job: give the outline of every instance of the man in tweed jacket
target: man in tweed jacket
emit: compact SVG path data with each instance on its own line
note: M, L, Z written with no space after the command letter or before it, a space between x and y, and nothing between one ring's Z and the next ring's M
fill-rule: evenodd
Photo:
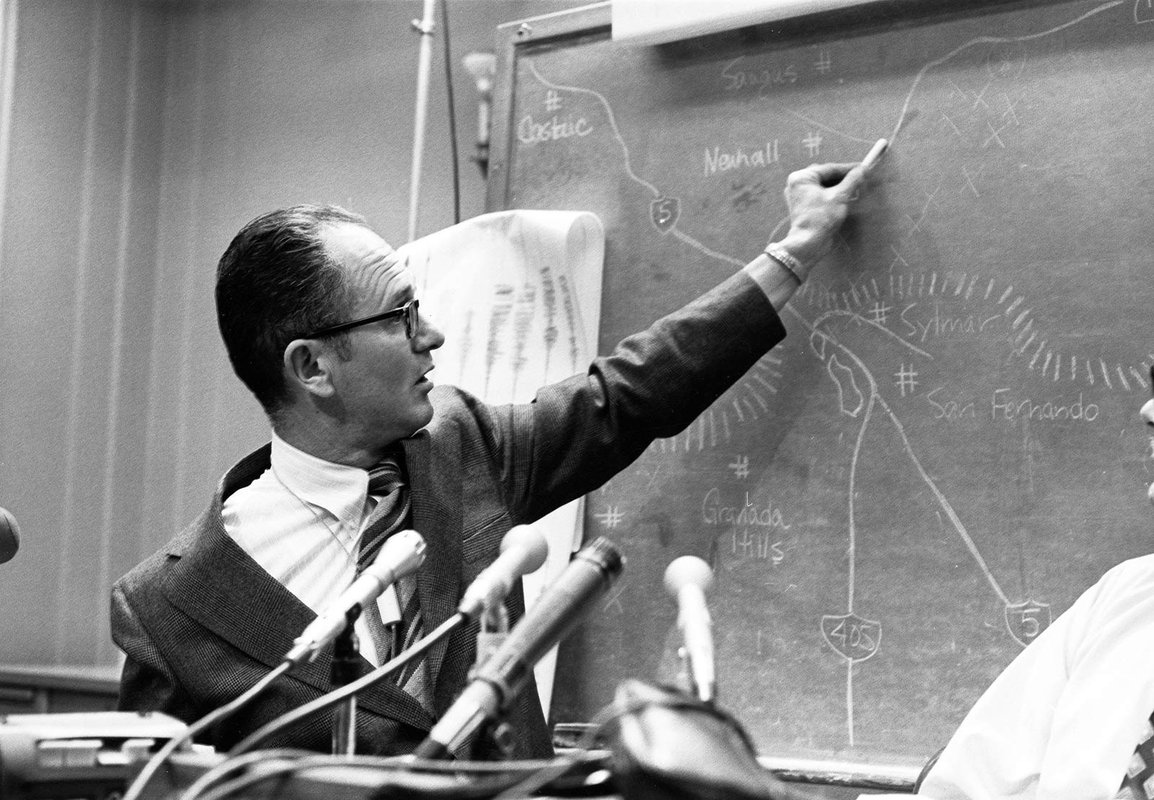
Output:
M335 207L298 206L263 215L242 228L220 261L216 286L218 321L234 369L262 404L271 422L273 441L243 459L223 477L207 510L172 541L117 582L112 595L112 635L126 655L120 698L121 709L160 710L191 723L240 695L282 660L302 630L353 575L340 548L355 556L357 534L374 500L366 495L367 470L391 452L405 473L411 505L405 526L421 532L429 549L417 583L426 632L452 616L463 590L496 555L504 533L596 488L634 460L652 440L681 431L785 334L777 313L828 248L865 176L861 167L822 164L793 173L786 186L792 222L787 237L709 293L620 343L611 355L594 360L587 373L543 388L529 405L489 406L455 387L433 386L426 376L444 336L417 308L413 279L389 246L358 217ZM476 625L459 629L430 650L425 664L432 694L424 703L384 680L358 695L357 753L411 752L463 688L475 657ZM330 690L330 651L278 680L253 703L204 736L222 750L273 719ZM534 685L523 690L509 716L516 757L546 757L553 753ZM285 732L277 742L326 752L331 746L331 714L318 714ZM524 611L517 591L508 601L514 620Z

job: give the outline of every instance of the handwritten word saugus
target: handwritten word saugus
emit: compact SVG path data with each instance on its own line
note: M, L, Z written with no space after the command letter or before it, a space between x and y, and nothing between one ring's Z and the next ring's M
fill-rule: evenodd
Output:
M764 94L769 87L791 85L797 81L799 76L797 68L793 65L766 67L753 66L744 68L738 65L744 59L740 57L730 62L722 69L723 89L727 91L736 91L748 88L756 88L760 94Z

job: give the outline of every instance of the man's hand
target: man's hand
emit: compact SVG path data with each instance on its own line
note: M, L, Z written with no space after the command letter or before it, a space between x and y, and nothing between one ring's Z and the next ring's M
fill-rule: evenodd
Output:
M857 198L866 178L888 146L884 139L876 143L864 160L857 164L817 164L795 171L788 178L785 190L785 197L790 213L790 230L779 244L809 269L831 250L834 235L846 218L850 206Z

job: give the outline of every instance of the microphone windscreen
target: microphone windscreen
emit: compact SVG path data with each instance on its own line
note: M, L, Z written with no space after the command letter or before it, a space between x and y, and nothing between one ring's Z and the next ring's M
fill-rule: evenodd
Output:
M18 525L14 516L4 508L0 507L0 563L4 563L12 559L18 550L20 541Z
M501 554L514 549L520 552L518 572L522 575L533 573L544 564L548 556L548 544L545 538L535 527L528 525L517 525L510 529L503 538L500 547Z
M664 584L667 591L676 598L681 588L688 586L696 586L704 593L709 591L712 586L714 577L711 569L704 560L695 556L682 556L675 559L668 565L664 575Z

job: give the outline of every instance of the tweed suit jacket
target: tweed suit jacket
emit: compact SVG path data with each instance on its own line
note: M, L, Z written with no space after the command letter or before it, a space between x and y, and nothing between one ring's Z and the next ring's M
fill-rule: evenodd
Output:
M531 404L490 406L454 387L438 386L430 393L435 415L428 426L402 442L412 498L412 526L427 540L427 556L417 582L427 632L452 615L464 588L498 555L501 539L512 526L527 523L596 488L637 458L653 440L680 432L786 334L762 290L742 271L710 292L620 343L610 356L596 359L587 372L541 389ZM220 514L224 498L268 469L270 448L267 444L235 465L222 479L207 510L175 539L118 581L112 591L112 634L126 656L119 699L122 710L160 710L191 723L238 696L283 660L296 637L316 615L262 568L225 533ZM425 736L436 720L406 693L384 680L358 694L357 753L409 753ZM326 651L313 663L297 668L274 683L260 698L201 738L225 750L264 724L330 690L330 653ZM458 629L428 652L427 658L434 691L434 714L443 714L463 688L475 656L477 624ZM529 683L507 716L515 734L515 757L546 757L553 753L534 684ZM331 746L331 714L321 712L268 743L328 751ZM519 588L506 602L514 622L525 610Z

